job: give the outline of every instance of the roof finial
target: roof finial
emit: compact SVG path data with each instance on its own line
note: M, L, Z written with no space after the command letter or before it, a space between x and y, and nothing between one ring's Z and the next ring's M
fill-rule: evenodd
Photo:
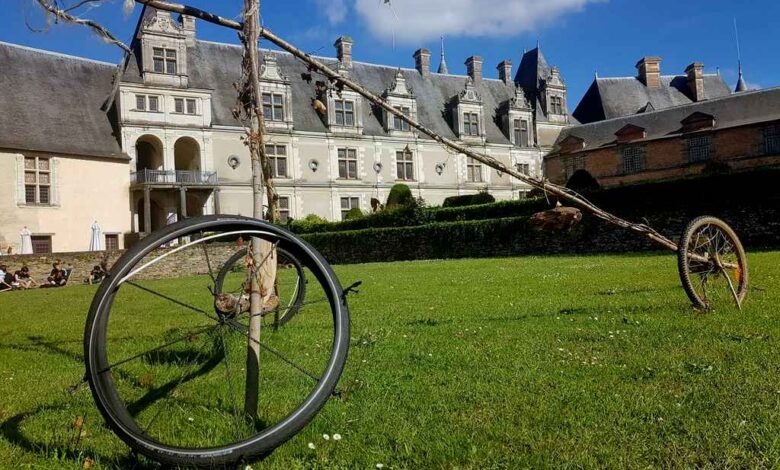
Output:
M444 43L444 37L442 36L440 37L441 41L441 45L440 64L438 69L438 73L441 74L449 74L448 69L445 58Z
M598 72L596 69L594 72L594 78L597 79L599 78Z
M734 18L734 24L736 44L737 49L738 63L738 80L735 89L735 93L743 92L749 90L743 76L742 66L741 61L741 52L738 32L737 21L735 16Z
M536 46L537 50L540 49L540 41L538 37L537 39Z

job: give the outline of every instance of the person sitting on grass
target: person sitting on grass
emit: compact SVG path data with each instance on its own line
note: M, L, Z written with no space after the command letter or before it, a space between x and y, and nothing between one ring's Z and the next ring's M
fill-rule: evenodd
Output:
M87 283L91 285L92 284L100 283L107 276L107 272L104 269L102 264L100 265L95 265L92 270L91 270L87 279Z
M71 270L63 270L61 267L61 261L57 259L52 265L53 268L47 280L47 284L42 285L41 287L62 287L66 285L68 280L69 275Z
M11 279L10 273L8 273L6 265L0 265L0 292L9 290L13 289L13 283Z
M19 270L14 273L14 281L20 288L25 289L29 289L37 285L37 283L30 275L28 266L24 265Z

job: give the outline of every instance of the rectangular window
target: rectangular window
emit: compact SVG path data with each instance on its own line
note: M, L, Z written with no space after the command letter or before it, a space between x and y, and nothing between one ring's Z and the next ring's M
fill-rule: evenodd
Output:
M464 113L464 135L469 136L479 136L479 117L477 113Z
M621 167L622 173L627 174L632 174L641 172L644 168L644 147L640 145L628 145L620 147Z
M156 96L149 96L148 99L148 111L153 112L158 112L160 111L159 106L159 98Z
M49 158L39 157L25 157L25 172L24 176L25 186L25 203L31 205L47 205L51 204L51 163Z
M336 125L348 127L354 127L355 123L354 114L354 102L345 100L335 100L335 115Z
M284 121L284 98L282 94L263 93L262 97L263 101L263 107L264 119L268 121Z
M410 181L414 180L414 172L413 155L411 152L403 151L396 152L397 175L397 179Z
M687 160L690 163L705 161L709 160L712 155L712 135L700 135L686 138L685 141L685 148Z
M175 106L174 107L175 113L184 113L184 99L180 98L175 98L174 101Z
M338 162L339 178L344 179L358 179L357 151L354 149L349 149L343 148L338 150Z
M175 49L153 48L153 72L174 75L177 73L177 53Z
M515 119L514 122L514 145L522 147L529 147L529 133L528 122L527 120Z
M136 107L135 109L139 111L145 111L146 109L146 96L144 95L136 95Z
M566 181L567 180L572 177L575 172L582 169L583 171L585 168L585 155L575 155L573 156L567 156L562 159L562 163L564 168L564 173Z
M562 97L558 96L550 96L550 110L551 114L564 115L563 108L563 102Z
M515 165L518 172L526 176L530 176L530 164L526 163L519 163Z
M474 159L468 158L467 163L467 182L483 182L482 171L482 164Z
M287 223L290 218L290 197L279 197L278 202L279 213L280 217L280 221L283 223Z
M396 130L407 132L411 131L411 127L409 123L405 121L398 116L394 115L394 119L393 128ZM407 117L411 115L411 111L409 107L397 107L401 111L403 115Z
M119 250L119 234L105 234L105 249L110 251Z
M33 251L34 254L52 253L52 237L47 235L32 235L31 239Z
M359 197L341 197L341 210L342 220L346 220L347 215L349 211L355 208L359 209L360 205Z
M273 178L288 178L288 164L286 150L286 146L280 145L265 145L265 151L270 163Z
M197 113L197 104L195 99L187 99L186 102L186 113L192 115L198 114Z
M780 153L780 124L774 124L768 126L763 129L764 146L764 150L765 154L770 155L775 155Z

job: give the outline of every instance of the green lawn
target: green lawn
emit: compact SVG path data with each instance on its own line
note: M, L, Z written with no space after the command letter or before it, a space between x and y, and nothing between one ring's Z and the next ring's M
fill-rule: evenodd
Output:
M353 324L353 347L340 387L347 391L342 399L332 399L309 427L254 468L375 468L380 462L386 468L780 468L780 316L777 311L780 286L780 252L750 254L752 288L743 312L727 307L706 315L693 312L679 282L673 255L656 255L536 257L337 266L342 284L364 281L360 294L349 297ZM0 468L82 468L83 457L94 459L96 468L129 468L128 449L104 427L86 386L71 396L65 390L82 376L82 327L95 287L77 286L69 289L0 293ZM147 333L167 327L161 320L156 323L139 322L124 333L142 345ZM186 290L199 281L185 279L161 283L170 293ZM79 415L85 416L84 435L76 442L71 423ZM216 368L197 380L220 380ZM338 432L342 440L325 439ZM211 419L204 412L196 420Z

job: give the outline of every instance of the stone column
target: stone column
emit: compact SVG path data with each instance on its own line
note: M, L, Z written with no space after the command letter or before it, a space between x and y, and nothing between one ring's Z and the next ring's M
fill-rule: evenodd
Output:
M144 190L144 233L147 234L151 233L151 194L150 196L151 189L147 186Z
M217 189L214 189L213 195L214 205L214 214L218 216L221 212L220 203L220 191L217 187Z
M187 201L186 197L187 193L187 189L185 186L181 186L180 189L180 205L182 220L187 218L188 217L187 212Z

